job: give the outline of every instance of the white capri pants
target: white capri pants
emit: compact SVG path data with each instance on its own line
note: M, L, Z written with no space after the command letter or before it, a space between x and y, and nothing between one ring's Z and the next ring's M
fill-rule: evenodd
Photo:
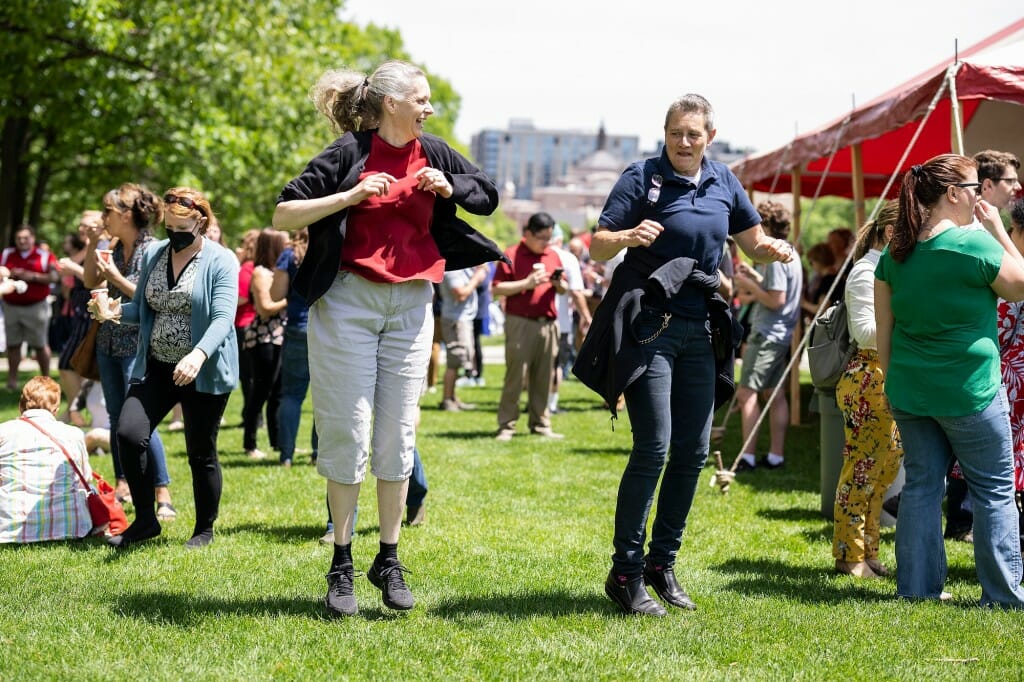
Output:
M433 338L432 285L426 279L390 284L373 283L353 273L342 271L327 292L310 307L308 326L309 369L315 421L319 436L318 473L330 480L345 484L359 484L365 479L367 464L372 450L371 473L380 480L401 481L411 477L418 404L425 378Z

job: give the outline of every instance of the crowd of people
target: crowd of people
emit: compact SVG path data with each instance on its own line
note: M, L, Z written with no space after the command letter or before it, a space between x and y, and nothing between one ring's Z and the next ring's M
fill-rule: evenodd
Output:
M730 169L705 155L716 133L713 106L701 95L685 94L667 107L661 155L631 164L616 182L593 231L570 235L545 211L528 217L520 240L503 250L456 214L488 215L499 206L495 182L441 138L423 132L432 113L428 77L414 65L391 59L371 72L329 70L313 88L313 102L340 136L283 186L269 227L246 231L236 252L226 247L210 199L193 187L172 187L159 195L137 183L124 183L102 195L102 210L84 211L61 259L37 245L32 227L20 226L0 262L10 390L17 390L22 346L33 350L41 371L21 392L23 416L61 434L46 456L64 523L58 533L42 534L36 518L0 516L0 539L14 542L85 536L91 530L67 464L88 471L88 446L79 422L89 392L106 407L117 498L134 506L134 522L106 542L118 549L155 539L175 517L166 451L157 426L167 418L183 432L195 506L194 528L185 546L196 550L212 543L224 487L217 441L232 391L240 389L244 452L255 461L269 457L259 446L263 431L282 468L294 465L302 406L312 393L311 458L325 480L330 557L324 606L334 616L358 613L352 543L359 493L368 471L375 477L380 547L365 574L389 609L408 610L416 604L398 551L402 525L423 522L426 480L416 441L422 399L440 381L439 410L456 413L476 409L458 397L458 386L483 385L481 342L496 307L501 311L505 367L495 426L498 443L516 438L525 391L526 432L539 439L563 439L553 426L562 383L572 372L603 399L613 416L625 409L632 428L632 447L619 483L605 593L624 613L657 616L698 607L677 577L677 559L701 472L708 459L713 413L733 398L748 446L739 459L739 471L784 467L789 406L781 383L798 328L830 301L846 299L857 352L836 388L847 440L837 494L832 550L837 571L864 579L891 574L878 558L881 500L902 465L907 473L896 518L897 595L913 599L946 599L941 503L946 490L962 486L966 503L950 496L950 516L967 507L983 603L1024 608L1020 550L1024 480L1024 310L1024 201L1013 201L1020 163L1011 154L941 155L906 172L898 200L887 202L857 234L839 227L807 251L807 274L789 237L790 212L775 200L754 205ZM94 339L98 380L80 376L71 359L86 339ZM771 416L769 450L758 460L756 430L762 408ZM22 424L2 424L0 445L38 438ZM61 385L48 378L55 342ZM736 381L733 365L742 342L742 371ZM998 210L1010 211L1011 230L1004 229ZM70 406L60 415L61 387Z

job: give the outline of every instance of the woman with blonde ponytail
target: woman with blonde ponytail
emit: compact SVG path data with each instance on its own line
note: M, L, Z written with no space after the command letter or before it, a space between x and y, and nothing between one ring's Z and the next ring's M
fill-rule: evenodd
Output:
M432 283L440 282L445 269L463 268L503 258L499 248L456 216L456 207L484 216L497 208L498 192L492 180L438 137L423 132L432 110L430 86L423 71L411 64L392 59L368 75L349 70L329 71L311 92L315 106L341 135L281 191L273 221L275 228L292 231L308 226L310 244L292 285L309 303L308 354L315 423L319 434L318 472L328 479L328 501L335 527L334 553L327 579L326 607L331 615L351 615L358 611L354 593L351 522L368 463L377 480L380 549L366 575L382 591L384 606L405 611L415 604L403 575L407 570L398 557L398 542L413 460L418 402L427 367L433 333Z

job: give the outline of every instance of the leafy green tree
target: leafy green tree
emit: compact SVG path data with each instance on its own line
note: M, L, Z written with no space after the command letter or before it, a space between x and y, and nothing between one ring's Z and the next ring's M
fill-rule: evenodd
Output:
M141 182L158 192L175 185L195 186L208 194L227 235L269 224L278 192L333 136L326 121L317 119L307 91L325 69L343 66L369 71L387 58L409 59L397 31L373 26L361 27L338 20L341 1L321 0L250 2L243 0L205 0L187 3L165 0L4 0L0 5L0 26L6 38L0 44L0 216L0 241L9 242L11 227L26 221L55 236L75 224L80 210L98 207L105 191L127 181ZM429 130L451 140L460 100L449 82L430 76L436 115L429 120Z

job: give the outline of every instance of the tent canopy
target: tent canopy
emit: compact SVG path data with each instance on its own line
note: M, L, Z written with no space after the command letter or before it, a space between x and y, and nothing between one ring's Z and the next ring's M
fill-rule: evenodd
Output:
M911 165L953 150L954 126L948 88L934 110L904 164L896 168L946 77L948 62L936 66L823 127L795 138L790 144L772 151L749 156L733 164L732 169L745 186L761 192L788 193L792 191L791 169L802 168L801 194L811 197L817 193L822 174L828 169L820 194L853 197L853 145L861 144L865 196L880 196L894 171L904 171ZM1011 152L1024 159L1024 17L959 54L955 80L956 96L961 108L961 124L964 129L964 153L972 154L985 148ZM899 190L895 183L888 194L892 199ZM838 145L838 150L829 165L829 157Z

